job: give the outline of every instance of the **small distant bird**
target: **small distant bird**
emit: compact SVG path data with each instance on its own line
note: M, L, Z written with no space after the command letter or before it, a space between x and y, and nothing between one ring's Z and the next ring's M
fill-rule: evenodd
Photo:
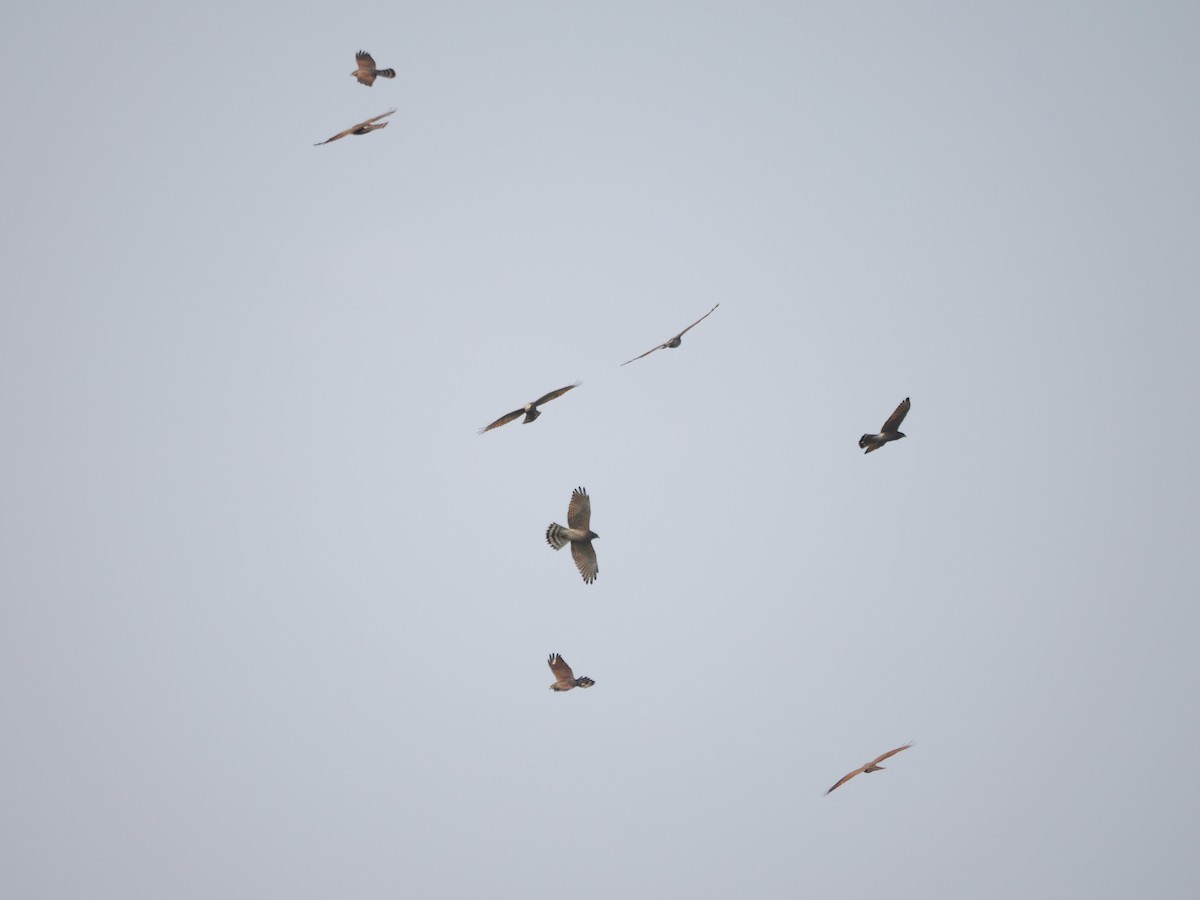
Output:
M719 302L703 316L666 342L652 348L644 353L621 364L621 366L625 365L642 358L659 349L669 349L678 348L681 344L682 336L710 315L719 306Z
M865 453L869 453L881 447L887 443L907 436L897 430L907 414L911 405L910 398L906 397L897 407L884 424L879 434L863 434L858 443L858 447L865 448Z
M386 127L390 123L386 122L375 124L378 120L389 116L395 112L394 108L384 113L366 120L333 136L325 141L313 145L316 146L326 144L340 139L350 134L359 135L370 133L372 131Z
M826 792L827 795L858 774L865 772L870 773L886 768L877 764L912 746L914 742L909 742L904 745L889 751L879 756L872 761L857 769L845 775Z
M578 386L582 383L579 381L546 394L535 401L528 403L523 407L506 414L480 430L476 433L481 434L506 424L523 415L526 416L522 424L528 424L538 418L541 414L539 406L554 399Z
M356 70L349 74L356 78L359 83L369 87L372 86L377 77L392 78L396 77L395 69L378 69L372 56L364 50L356 52Z
M600 536L590 530L590 499L584 487L578 487L573 491L567 512L568 528L555 523L549 524L546 534L546 540L553 549L558 550L570 542L573 559L586 585L595 582L598 572L598 561L591 542Z
M588 688L595 684L594 680L586 676L575 678L572 669L559 654L553 653L549 656L548 664L557 680L549 688L555 691L568 691L575 687Z

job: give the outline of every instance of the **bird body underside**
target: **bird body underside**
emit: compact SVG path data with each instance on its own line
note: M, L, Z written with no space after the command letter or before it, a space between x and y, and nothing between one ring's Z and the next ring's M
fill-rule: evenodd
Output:
M861 448L864 448L866 453L873 452L886 444L886 443L898 440L906 436L900 433L881 433L877 434L863 434L857 445Z

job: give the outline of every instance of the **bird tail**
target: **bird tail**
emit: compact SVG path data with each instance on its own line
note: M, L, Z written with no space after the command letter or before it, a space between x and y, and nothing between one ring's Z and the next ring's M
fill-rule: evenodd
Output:
M870 439L875 436L868 434L863 434L858 443L859 448L865 448L870 443Z
M582 688L589 688L595 684L594 680L589 677L583 676L584 677L577 678L575 682L576 686Z
M396 78L396 74L395 69L389 68L387 69L377 70L375 74L380 77L391 78Z
M546 533L546 539L548 543L553 549L558 550L567 544L569 540L564 533L567 530L557 523L553 523L548 526Z

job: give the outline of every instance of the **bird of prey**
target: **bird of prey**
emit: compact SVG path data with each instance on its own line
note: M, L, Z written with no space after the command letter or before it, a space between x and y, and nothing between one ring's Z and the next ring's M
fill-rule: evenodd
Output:
M710 315L720 305L718 303L704 315L690 325L675 336L663 343L652 348L644 353L629 360L621 364L622 366L642 358L659 349L670 349L680 347L682 336Z
M480 429L477 433L482 434L488 431L506 424L523 415L526 416L522 424L527 424L537 419L541 414L539 406L560 396L578 386L582 383L578 381L572 384L550 392L518 409L504 415L485 427Z
M865 453L869 453L881 447L885 444L905 437L906 435L897 430L900 426L911 406L910 398L906 397L897 407L884 424L879 434L863 434L858 443L858 447L865 448Z
M377 77L392 78L396 77L395 69L378 69L372 56L365 51L360 50L356 54L356 70L349 74L356 78L359 83L369 87L372 86Z
M313 146L326 144L340 139L350 134L359 135L370 133L372 131L386 127L390 123L386 122L375 124L378 120L389 116L395 112L394 108L384 113L366 120L333 136L325 141L319 142Z
M559 654L553 653L549 656L548 664L557 680L549 688L555 691L568 691L575 687L588 688L594 685L594 680L586 676L575 678L572 669Z
M552 522L548 527L546 533L546 540L553 549L558 550L570 542L573 559L586 585L596 581L598 570L597 558L592 543L599 535L590 530L590 516L591 512L589 496L583 487L577 487L572 494L567 513L568 528Z
M877 764L900 752L913 746L913 742L911 742L889 751L879 756L872 761L857 769L845 775L826 792L827 795L858 774L865 772L869 773L886 768Z

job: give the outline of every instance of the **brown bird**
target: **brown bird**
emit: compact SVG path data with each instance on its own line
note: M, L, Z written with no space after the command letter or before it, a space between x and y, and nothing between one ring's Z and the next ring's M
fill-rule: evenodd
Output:
M580 385L582 383L578 381L572 384L546 394L535 401L528 403L523 407L506 414L485 427L478 430L477 434L482 434L488 431L506 424L523 415L526 416L522 424L528 424L538 418L541 414L539 406L562 395Z
M909 742L904 745L889 751L879 756L872 761L857 769L845 775L826 792L827 795L858 774L865 772L869 773L886 768L877 764L912 746L914 742Z
M549 688L555 691L568 691L575 687L588 688L595 684L594 680L586 676L575 678L572 669L559 654L553 653L549 656L548 664L557 680Z
M389 116L395 112L394 108L384 113L366 120L333 136L325 141L313 145L316 146L326 144L340 139L350 134L359 135L367 134L372 131L386 127L389 123L385 122L374 124L378 120Z
M911 406L910 398L906 397L897 407L884 424L879 434L863 434L858 443L858 447L865 448L865 453L869 453L883 446L889 442L904 438L907 436L897 430L900 426Z
M573 491L567 512L568 528L555 523L549 524L546 534L546 540L553 549L558 550L570 542L573 559L586 585L595 582L598 572L598 561L591 542L600 536L590 530L590 500L584 487L578 487Z
M622 366L642 358L659 349L669 349L678 348L681 344L682 336L710 315L719 306L719 302L703 316L701 317L675 336L663 343L652 348L644 353L629 360L621 364Z
M356 78L359 83L369 87L372 86L377 77L392 78L396 77L395 69L378 69L374 60L368 52L359 50L356 54L356 70L349 74Z

